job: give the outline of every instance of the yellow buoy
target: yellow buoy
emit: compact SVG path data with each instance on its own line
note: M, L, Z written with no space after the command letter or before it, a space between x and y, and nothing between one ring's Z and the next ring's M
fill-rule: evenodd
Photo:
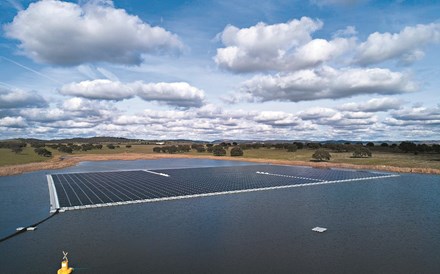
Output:
M57 274L69 274L73 272L73 268L69 267L68 264L68 260L67 255L68 253L63 251L63 256L64 254L63 261L61 263L61 267L57 272Z

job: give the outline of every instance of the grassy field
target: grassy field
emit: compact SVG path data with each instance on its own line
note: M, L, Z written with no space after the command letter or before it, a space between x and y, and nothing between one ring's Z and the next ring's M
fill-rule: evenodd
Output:
M5 149L1 148L0 151L0 166L13 165L30 163L37 162L41 162L49 160L50 158L40 156L36 154L33 150L33 148L27 147L26 146L21 153L17 154L13 152L9 149Z
M352 153L331 153L332 157L330 162L337 163L344 163L362 165L386 165L399 167L422 168L427 168L440 169L440 154L423 154L415 155L411 153L398 153L376 152L373 151L373 157L369 158L352 158ZM245 150L243 158L252 158L277 160L298 161L310 161L315 150L302 149L292 153L285 150L260 148L261 149L255 149ZM199 153L191 151L190 154L197 155L212 155L209 153Z
M332 157L330 162L335 163L344 163L362 165L382 165L399 167L440 169L440 154L422 154L416 155L409 153L397 153L377 152L373 151L373 157L369 158L351 158L352 153L331 153ZM293 161L302 161L309 162L312 158L314 150L304 149L292 153L285 150L260 148L261 149L250 149L244 151L244 156L239 158L250 158ZM77 151L72 154L63 154L56 150L48 148L53 154L54 157L62 156L69 157L77 155L91 155L128 154L133 153L148 154L152 154L155 145L133 145L130 149L121 144L119 148L109 149L105 146L101 149L97 149L88 151ZM21 154L16 154L7 149L0 149L0 166L14 165L46 161L52 159L39 156L33 152L33 148L26 147ZM193 150L187 155L206 156L212 156L212 153L198 153Z

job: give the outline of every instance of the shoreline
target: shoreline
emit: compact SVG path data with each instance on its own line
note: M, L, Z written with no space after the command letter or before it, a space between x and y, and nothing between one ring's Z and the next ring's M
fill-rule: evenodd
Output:
M44 170L53 170L65 168L76 165L81 162L92 161L136 160L147 160L170 159L176 158L177 159L202 159L223 160L260 163L298 166L306 166L318 168L342 168L362 170L372 170L392 172L405 173L436 174L440 174L440 169L424 168L420 168L398 167L382 165L359 165L343 163L321 162L292 161L284 160L234 157L226 156L210 156L206 155L200 156L196 155L174 154L152 154L130 153L123 153L119 154L95 154L72 156L68 156L67 158L57 157L45 162L41 162L0 167L0 176L7 176L16 175L29 172Z

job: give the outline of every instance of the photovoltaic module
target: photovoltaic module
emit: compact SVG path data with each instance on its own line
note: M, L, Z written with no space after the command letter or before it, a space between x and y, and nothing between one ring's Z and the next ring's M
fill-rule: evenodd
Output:
M250 165L244 166L173 169L100 172L54 174L47 175L51 202L51 212L57 209L70 210L138 203L170 200L228 194L316 185L372 180L399 176L395 174L375 173L367 171L360 171L333 169L325 169L287 166L265 165Z

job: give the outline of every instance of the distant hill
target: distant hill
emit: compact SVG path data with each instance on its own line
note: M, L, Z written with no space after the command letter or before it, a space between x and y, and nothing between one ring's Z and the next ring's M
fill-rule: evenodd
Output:
M282 143L288 143L299 142L306 143L313 142L325 144L326 143L335 143L339 144L348 143L352 143L352 144L361 142L365 144L371 140L355 141L351 140L327 140L321 141L303 140L271 139L266 140L246 139L219 139L212 141L199 140L181 139L154 139L150 140L142 139L133 139L120 137L100 136L84 138L80 137L76 138L54 139L44 140L46 139L25 138L21 138L2 140L1 141L18 142L35 143L39 142L50 143L118 143L148 143L153 144L157 142L163 142L168 143L172 142L181 143L212 143L216 144L224 142L229 143L237 142L238 143L265 143L269 144ZM439 144L440 140L406 140L396 141L383 140L379 141L370 141L376 144L387 143L389 144L394 143L398 144L403 141L409 141L418 144Z

